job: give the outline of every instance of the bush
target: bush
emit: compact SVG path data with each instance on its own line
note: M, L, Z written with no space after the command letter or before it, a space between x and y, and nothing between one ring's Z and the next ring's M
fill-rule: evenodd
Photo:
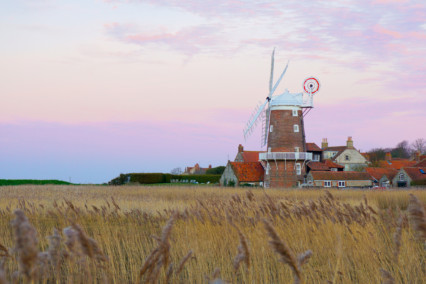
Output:
M215 175L222 175L226 167L224 166L217 166L219 167L212 168L207 170L206 173L206 174Z
M411 182L411 186L426 186L426 179L422 179L422 180L413 181Z
M6 179L0 179L0 186L17 185L24 185L28 184L39 185L53 184L60 185L70 185L73 184L68 182L57 180L38 180L24 179L20 180Z

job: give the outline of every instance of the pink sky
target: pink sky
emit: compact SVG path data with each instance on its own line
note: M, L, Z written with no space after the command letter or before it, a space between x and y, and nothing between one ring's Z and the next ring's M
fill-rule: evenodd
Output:
M167 172L176 167L190 166L198 162L202 165L225 165L228 159L234 159L238 144L243 143L246 149L260 150L260 138L257 132L244 142L242 131L256 104L265 99L268 88L271 50L276 47L276 74L290 61L289 68L277 93L287 88L292 92L301 92L303 80L309 76L316 76L321 81L321 92L314 98L315 107L305 119L307 140L320 144L321 138L327 137L331 145L343 145L349 135L353 137L357 148L366 151L375 147L392 147L402 140L425 138L426 80L426 6L423 1L330 1L326 5L313 1L243 1L145 0L74 1L66 3L50 0L19 0L0 4L0 100L2 108L0 115L0 178L54 178L79 182L106 182L123 172Z

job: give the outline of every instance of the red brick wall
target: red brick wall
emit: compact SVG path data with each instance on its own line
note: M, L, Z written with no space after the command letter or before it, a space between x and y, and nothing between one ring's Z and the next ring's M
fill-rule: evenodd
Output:
M273 132L269 132L268 141L268 148L271 147L271 152L294 152L295 147L299 147L299 152L305 152L306 147L305 142L304 128L302 111L300 109L298 112L298 116L292 116L292 110L272 110L271 112L270 123L273 127ZM299 132L294 132L294 126L296 123L299 127Z
M265 174L265 181L269 182L269 187L293 187L297 186L298 181L303 182L303 177L305 174L305 167L302 160L296 163L300 163L301 167L301 175L296 175L295 161L275 161L277 162L273 161L269 161L270 165L270 169L269 174Z

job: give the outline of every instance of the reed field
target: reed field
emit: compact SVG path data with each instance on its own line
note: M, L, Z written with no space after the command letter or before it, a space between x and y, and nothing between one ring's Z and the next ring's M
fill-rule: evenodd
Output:
M0 283L240 283L425 283L426 223L425 216L426 190L389 190L380 192L368 190L312 190L224 188L217 187L105 186L34 185L30 186L0 186Z

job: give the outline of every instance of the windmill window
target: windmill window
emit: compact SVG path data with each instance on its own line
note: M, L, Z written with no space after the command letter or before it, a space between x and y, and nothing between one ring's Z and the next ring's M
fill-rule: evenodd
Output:
M269 129L272 134L273 131L273 125L270 125L270 129Z
M295 152L299 152L299 147L295 147Z
M296 110L292 110L292 115L294 116L298 116L298 111Z
M299 126L298 125L294 125L294 132L299 132Z
M300 163L297 163L296 166L296 173L297 175L301 175L301 167Z

